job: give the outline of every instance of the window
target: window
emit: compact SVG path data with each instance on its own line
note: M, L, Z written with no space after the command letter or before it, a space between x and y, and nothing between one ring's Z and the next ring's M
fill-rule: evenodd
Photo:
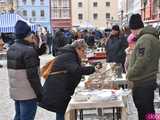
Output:
M98 5L97 1L96 3L95 1L93 4L94 7L97 7Z
M25 5L27 1L26 0L22 0L23 4Z
M24 15L22 16L27 16L27 11L25 10L23 10L22 14Z
M40 0L40 3L41 5L44 4L44 0Z
M109 7L110 6L110 2L106 2L106 6Z
M83 19L83 14L79 13L81 14L78 14L78 19L81 20Z
M93 14L93 19L97 19L98 18L98 14L96 13Z
M51 12L53 18L58 18L58 10L53 8L52 9L53 12Z
M70 14L69 10L71 9L65 8L67 9L63 9L62 16L64 18L69 18L67 17L71 15L68 14Z
M31 0L33 6L35 4L35 0Z
M52 4L52 8L51 8L53 12L51 12L51 17L55 18L56 19L67 19L71 17L70 10L71 9L70 6L70 0L54 0L54 2Z
M106 19L109 19L110 17L110 13L106 13Z
M35 17L36 15L35 11L33 9L32 14L32 16Z
M69 7L70 5L69 6L69 1L67 0L62 0L61 5L63 7Z
M40 12L40 16L43 17L45 16L45 14L44 10L41 10Z
M78 7L82 7L82 2L79 2L78 5Z

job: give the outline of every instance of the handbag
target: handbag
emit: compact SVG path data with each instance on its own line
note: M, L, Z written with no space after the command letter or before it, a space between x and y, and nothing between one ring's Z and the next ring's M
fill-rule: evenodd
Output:
M55 58L53 59L48 62L41 68L40 72L42 77L43 77L46 81L49 75L54 75L62 73L67 73L67 71L66 70L56 71L54 73L54 68L53 67L55 62Z
M44 79L47 79L52 70L53 64L54 66L55 59L53 59L51 60L44 65L41 69L40 71L41 75Z

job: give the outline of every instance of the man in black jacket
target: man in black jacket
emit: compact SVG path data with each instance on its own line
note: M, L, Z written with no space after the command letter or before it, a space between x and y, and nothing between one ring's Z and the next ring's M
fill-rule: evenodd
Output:
M10 90L10 94L11 98L15 101L15 105L16 113L14 120L34 120L35 115L37 107L37 101L41 101L42 95L42 87L40 81L39 72L39 62L38 53L34 47L33 46L34 42L33 37L30 26L28 26L26 22L21 21L17 21L16 25L15 26L16 42L11 46L7 52L7 65L9 78Z

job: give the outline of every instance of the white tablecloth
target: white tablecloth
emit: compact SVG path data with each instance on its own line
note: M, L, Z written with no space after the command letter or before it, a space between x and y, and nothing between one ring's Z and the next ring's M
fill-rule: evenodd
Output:
M75 116L74 114L74 110L86 109L97 108L125 108L126 106L126 102L125 104L122 98L122 96L119 96L118 99L114 100L109 100L105 101L103 100L99 100L93 101L89 99L90 100L84 101L75 101L74 98L72 98L67 108L66 113L66 117L65 115L66 119L64 120L74 120ZM128 92L125 96L126 96L130 93ZM122 112L124 111L123 109Z

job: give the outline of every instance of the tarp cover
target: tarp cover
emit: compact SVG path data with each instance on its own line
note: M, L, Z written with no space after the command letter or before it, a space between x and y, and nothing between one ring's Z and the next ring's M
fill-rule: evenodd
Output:
M36 31L37 28L35 24L32 24L30 23L21 16L15 13L7 13L5 14L1 14L0 17L0 32L6 33L13 32L14 32L14 27L17 21L20 20L27 22L28 25L31 26L32 31Z

